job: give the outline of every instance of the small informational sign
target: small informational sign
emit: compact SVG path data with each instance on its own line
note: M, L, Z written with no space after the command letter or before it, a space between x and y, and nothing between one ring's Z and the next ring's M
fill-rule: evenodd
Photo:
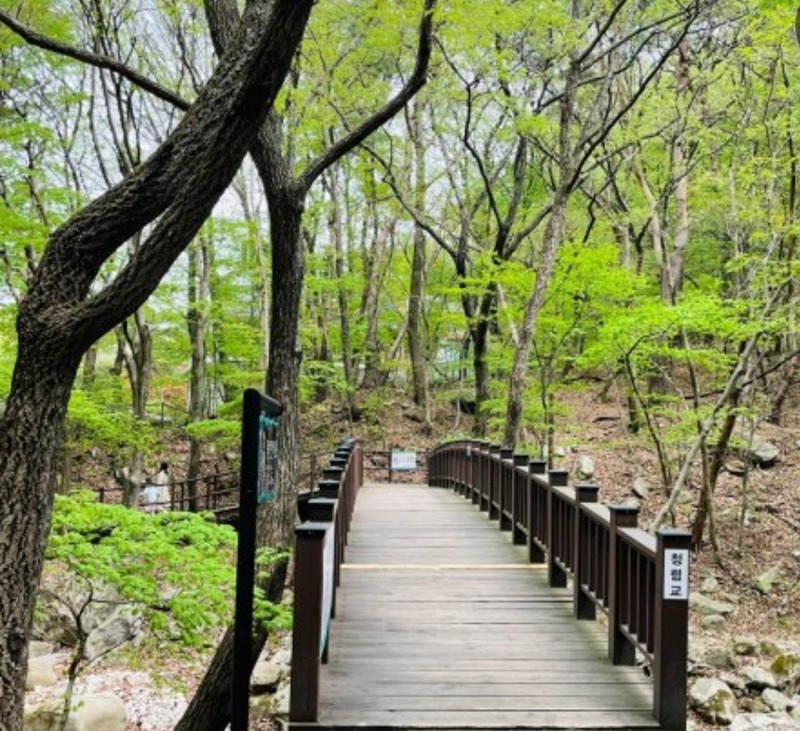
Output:
M278 493L277 476L277 461L278 457L277 434L278 420L261 414L259 428L259 469L257 493L257 502L261 503L274 499Z
M664 549L664 590L663 599L668 600L687 600L689 592L689 550Z
M391 469L394 471L413 471L417 469L417 454L413 451L392 451L391 456Z

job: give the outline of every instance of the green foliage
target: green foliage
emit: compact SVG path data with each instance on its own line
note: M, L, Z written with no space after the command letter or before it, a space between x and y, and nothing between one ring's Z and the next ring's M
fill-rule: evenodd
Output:
M68 447L78 450L85 450L92 447L97 447L113 454L117 454L127 458L135 451L150 453L155 447L155 435L153 427L148 423L135 418L131 415L129 406L122 402L129 397L124 393L124 384L115 378L103 378L90 393L76 388L72 393L68 414Z
M56 495L53 522L46 557L93 585L106 584L115 587L122 597L143 608L146 617L156 632L171 631L187 644L199 644L207 638L204 634L207 630L230 621L232 599L235 580L234 559L236 536L232 528L217 525L209 515L172 512L153 515L115 505L97 503L92 493L80 492L67 496Z

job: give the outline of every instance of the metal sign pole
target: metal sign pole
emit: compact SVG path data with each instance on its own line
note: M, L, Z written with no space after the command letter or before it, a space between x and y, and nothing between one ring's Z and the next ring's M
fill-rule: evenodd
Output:
M263 444L264 417L272 421L283 412L281 404L253 389L247 389L244 393L243 404L238 541L233 657L231 723L231 731L249 731L249 689L251 670L253 612L253 596L255 580L256 518L259 493L274 494L275 485L261 485L262 479L268 478L262 469L268 459L277 456L273 448L269 456ZM270 478L275 479L275 474L273 469Z

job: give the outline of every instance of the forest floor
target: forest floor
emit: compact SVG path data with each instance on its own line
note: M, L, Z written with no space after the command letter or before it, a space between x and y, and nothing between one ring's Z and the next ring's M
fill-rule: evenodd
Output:
M797 645L800 634L800 405L794 404L787 408L785 425L759 424L758 435L780 448L774 467L749 469L746 481L740 473L741 461L733 454L720 477L714 500L718 551L716 557L707 540L693 559L692 585L695 589L711 576L720 584L719 595L736 606L723 633L709 633L700 626L701 617L691 613L690 645L694 654L701 648L730 644L734 638L770 639L780 644ZM624 405L601 399L596 391L587 390L562 398L556 438L557 466L571 471L571 480L577 480L582 457L591 457L602 502L615 503L633 496L632 487L637 478L647 478L653 489L641 505L640 524L646 528L665 500L654 450L645 433L633 435L626 430ZM305 416L306 423L315 425L306 438L306 452L323 452L351 432L362 439L366 451L401 449L425 452L445 436L470 433L472 417L458 413L450 403L431 410L431 432L424 428L424 415L402 396L381 398L376 412L351 425L339 408L322 403ZM129 728L147 731L167 731L172 728L196 684L207 654L171 666L172 672L149 692L142 690L141 671L158 668L145 661L129 674L110 657L91 669L86 680L90 688L116 691L135 706L138 723ZM692 500L681 503L675 513L675 526L689 529L697 498L696 478L687 491ZM182 475L183 449L177 445L173 454L163 456L172 464L173 480ZM778 578L766 593L755 586L757 578L775 566ZM383 481L386 475L366 473L366 480ZM264 719L252 726L260 731L269 727ZM695 719L697 729L711 728Z

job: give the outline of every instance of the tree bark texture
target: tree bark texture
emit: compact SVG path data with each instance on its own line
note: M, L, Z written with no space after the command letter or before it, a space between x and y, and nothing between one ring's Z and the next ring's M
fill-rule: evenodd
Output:
M17 317L18 351L8 402L0 426L0 730L21 731L27 654L36 591L43 563L69 394L84 352L100 337L138 309L195 235L238 168L278 92L303 33L314 0L250 0L229 53L223 56L210 80L173 134L132 174L80 211L53 233ZM99 269L130 237L155 222L139 250L104 289L92 291Z
M231 680L233 672L233 628L229 627L222 639L200 684L187 709L173 731L224 731L231 719ZM268 600L276 605L281 601L286 578L289 557L281 559L273 568L267 585L262 587ZM253 633L251 661L251 669L255 665L268 637L268 632L262 627L256 626Z

